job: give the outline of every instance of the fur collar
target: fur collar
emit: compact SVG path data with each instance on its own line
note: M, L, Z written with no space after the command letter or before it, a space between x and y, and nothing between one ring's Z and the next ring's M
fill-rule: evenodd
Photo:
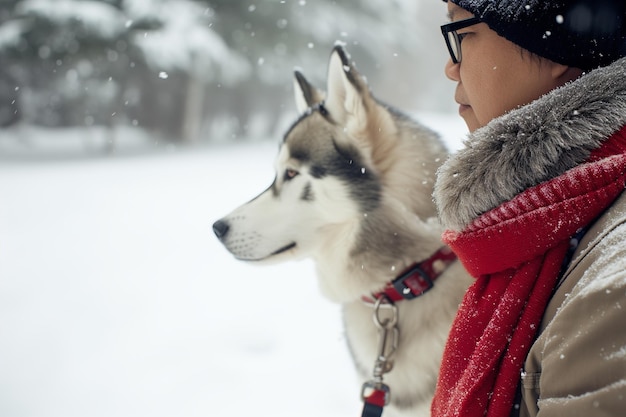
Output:
M495 119L486 126L468 135L463 149L449 158L439 170L434 195L440 218L445 228L460 231L478 216L512 198L523 190L560 175L585 161L592 150L596 148L607 138L626 124L626 57L608 66L596 69L528 104Z

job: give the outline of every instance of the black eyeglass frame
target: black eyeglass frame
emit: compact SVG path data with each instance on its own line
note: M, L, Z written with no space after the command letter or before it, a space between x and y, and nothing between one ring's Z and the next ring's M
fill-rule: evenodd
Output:
M457 31L464 28L477 24L481 22L480 18L476 17L472 17L470 18L461 20L442 25L441 30L453 63L457 64L461 62L462 58L461 47L461 40ZM451 43L450 34L453 36L457 51L459 52L457 57Z

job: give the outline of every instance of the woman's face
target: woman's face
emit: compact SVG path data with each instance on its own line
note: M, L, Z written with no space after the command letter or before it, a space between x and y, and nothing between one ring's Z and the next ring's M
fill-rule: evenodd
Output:
M445 69L446 76L457 83L455 101L460 105L459 112L471 132L489 123L492 119L520 106L527 104L569 80L565 75L568 71L568 67L534 56L499 35L484 23L481 23L458 30L458 34L464 34L461 45L462 61L455 65L450 58L447 63ZM451 20L456 21L473 17L472 14L449 1L448 10Z

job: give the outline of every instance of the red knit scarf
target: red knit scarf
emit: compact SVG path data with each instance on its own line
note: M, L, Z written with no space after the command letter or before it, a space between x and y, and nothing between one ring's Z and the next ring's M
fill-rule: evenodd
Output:
M479 217L462 232L446 231L442 237L459 257L468 271L476 280L466 293L454 322L445 348L432 409L432 417L456 416L469 417L504 417L510 415L522 367L538 328L556 282L572 236L581 228L587 226L607 208L626 187L626 128L622 128L593 153L587 163L574 168L556 178L524 191L511 200Z

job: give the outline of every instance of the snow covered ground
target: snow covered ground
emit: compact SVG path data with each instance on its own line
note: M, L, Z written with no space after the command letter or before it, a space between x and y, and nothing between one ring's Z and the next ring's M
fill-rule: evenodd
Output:
M299 416L355 416L360 414L359 390L342 334L339 307L321 297L310 261L271 266L250 265L234 260L212 235L211 223L270 184L277 145L276 140L244 145L232 145L138 156L130 154L104 157L0 161L0 417L86 417ZM458 116L424 115L421 119L443 133L452 148L457 149L466 129Z

